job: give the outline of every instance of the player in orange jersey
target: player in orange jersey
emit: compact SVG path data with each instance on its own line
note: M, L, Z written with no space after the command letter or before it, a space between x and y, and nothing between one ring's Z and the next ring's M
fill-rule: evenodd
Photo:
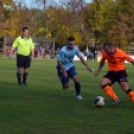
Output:
M100 85L102 88L106 93L109 96L113 99L113 104L119 104L121 101L117 95L115 93L111 86L113 83L118 82L123 90L127 93L130 99L134 102L134 91L132 91L129 87L127 79L126 66L125 68L124 61L126 60L134 65L134 60L128 55L125 52L118 48L116 48L110 43L108 42L103 45L102 55L102 59L101 60L98 68L94 75L95 77L97 76L104 65L106 60L107 60L108 66L108 71L106 75L104 76L103 77L100 82Z

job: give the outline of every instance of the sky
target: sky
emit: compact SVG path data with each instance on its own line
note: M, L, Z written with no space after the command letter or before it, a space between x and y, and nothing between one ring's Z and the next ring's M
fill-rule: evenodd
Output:
M35 1L40 1L42 0L12 0L17 3L20 2L24 4L25 6L26 4L28 8L29 7L34 6L31 4L32 2L33 1L36 3L36 7L38 3L38 2ZM50 4L50 3L57 4L58 6L58 2L62 1L60 0L46 0L46 2ZM93 0L85 0L85 2L89 3Z

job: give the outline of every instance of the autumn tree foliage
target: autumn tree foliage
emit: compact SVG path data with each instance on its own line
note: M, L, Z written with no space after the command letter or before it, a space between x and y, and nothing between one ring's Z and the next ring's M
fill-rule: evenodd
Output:
M100 44L102 44L106 41L110 41L117 47L119 47L125 50L127 50L128 45L132 42L134 38L133 25L134 25L133 21L134 17L133 13L134 7L134 1L132 0L115 0L117 1L109 0L95 0L90 4L89 5L89 9L87 13L86 19L86 23L88 27L91 27L93 33L95 30L100 31L101 34L100 39Z
M77 44L84 46L90 46L90 39L97 39L97 45L102 45L106 41L110 41L116 46L126 50L128 46L134 44L134 17L133 13L134 9L134 0L93 0L89 3L87 3L83 0L59 0L59 2L43 0L29 0L29 4L24 4L28 0L23 1L21 0L17 0L17 3L15 3L11 0L0 0L0 26L1 28L0 37L3 37L7 35L12 36L16 36L20 35L22 27L26 25L30 28L31 34L32 36L45 37L49 38L52 37L56 39L56 43L63 45L66 44L66 39L67 41L68 36L75 36ZM96 36L95 33L100 33L99 37Z

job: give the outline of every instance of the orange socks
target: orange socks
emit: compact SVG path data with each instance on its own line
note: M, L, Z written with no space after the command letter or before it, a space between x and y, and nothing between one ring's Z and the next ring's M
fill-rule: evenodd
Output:
M118 98L118 97L114 92L111 86L107 85L104 87L103 88L103 89L106 93L109 97L110 96L113 100ZM126 93L127 93L129 97L132 101L133 103L134 101L134 91L133 91L130 89L128 89Z
M117 99L118 97L114 92L111 86L107 85L104 87L103 86L103 90L107 93L106 94L112 98L113 99Z
M134 91L131 90L128 94L129 98L133 101L131 102L134 102Z

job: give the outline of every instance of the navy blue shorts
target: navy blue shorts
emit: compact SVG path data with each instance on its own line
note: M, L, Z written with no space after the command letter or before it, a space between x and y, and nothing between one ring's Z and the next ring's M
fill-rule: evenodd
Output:
M69 83L69 78L71 78L76 75L77 75L77 74L76 70L74 66L72 67L67 71L66 71L68 75L68 78L65 78L63 75L63 73L59 66L57 66L57 73L60 80L62 84L66 84Z
M127 75L126 70L121 70L117 72L109 71L107 73L104 77L105 77L111 80L112 82L112 84L116 82L117 80L118 83L123 82L128 82L127 79Z

